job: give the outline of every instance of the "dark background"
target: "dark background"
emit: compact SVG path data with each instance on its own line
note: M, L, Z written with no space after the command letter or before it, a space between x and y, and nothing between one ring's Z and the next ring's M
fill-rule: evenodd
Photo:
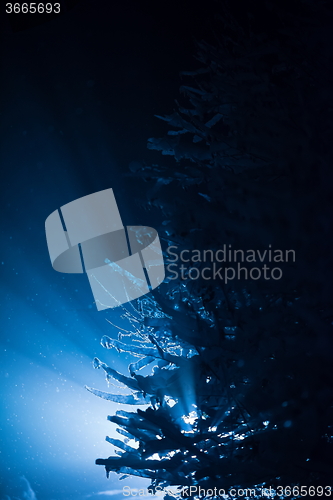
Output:
M1 404L1 498L50 499L77 499L107 491L115 496L123 485L115 474L107 482L103 468L94 465L95 458L113 454L113 447L104 441L105 434L115 435L115 428L105 420L107 415L115 412L117 405L100 400L85 390L84 384L106 390L103 374L93 370L91 361L95 355L126 370L127 360L118 354L105 352L99 344L102 334L115 335L106 318L120 325L119 312L107 311L97 313L87 279L82 276L57 274L51 267L44 234L44 222L48 215L62 205L82 196L110 187L114 189L124 224L152 225L151 212L142 212L133 199L145 186L126 177L130 161L161 162L160 154L146 149L147 138L165 133L164 125L153 115L172 112L180 83L179 70L196 68L194 39L211 38L216 3L112 1L108 0L82 0L74 2L61 2L62 15L50 17L38 15L5 15L5 1L1 5L1 220ZM148 482L130 479L125 481L134 487Z

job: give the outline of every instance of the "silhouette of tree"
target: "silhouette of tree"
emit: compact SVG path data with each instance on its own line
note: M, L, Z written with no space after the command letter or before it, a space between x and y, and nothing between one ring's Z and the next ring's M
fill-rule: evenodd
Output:
M148 148L174 158L173 163L167 157L163 165L133 165L131 175L143 179L148 187L148 199L137 202L147 210L158 211L162 220L159 230L164 247L176 246L176 253L186 249L193 260L186 264L183 277L170 274L157 291L129 306L124 313L131 324L131 335L116 340L103 336L102 346L131 353L139 359L129 365L129 376L122 375L96 358L95 367L104 369L107 375L125 384L133 393L126 396L112 395L89 389L99 396L124 404L150 404L147 409L134 412L121 411L107 419L117 424L123 440L106 439L121 450L120 455L96 460L108 471L151 478L153 487L197 485L204 489L217 488L293 485L331 485L332 473L333 411L331 267L332 201L331 191L332 81L332 6L329 2L304 0L283 2L252 1L238 9L237 2L220 2L215 44L198 43L199 70L182 73L181 100L171 115L159 117L171 128L165 137L148 139ZM241 251L236 262L214 262L223 271L213 279L213 263L196 261L193 249L218 251L225 245L226 254L229 249L258 250L265 261L241 262ZM261 270L261 279L244 279L254 266ZM237 270L234 279L225 279L226 266ZM189 268L198 268L199 279L190 279ZM140 375L139 370L155 364L149 375ZM271 268L280 268L283 276L272 278ZM210 280L201 276L204 267L210 267ZM268 280L263 277L263 264L270 268ZM244 268L238 280L237 267L239 261ZM286 250L292 250L290 259L285 260ZM165 252L166 264L170 263L170 253ZM269 249L275 257L269 261Z

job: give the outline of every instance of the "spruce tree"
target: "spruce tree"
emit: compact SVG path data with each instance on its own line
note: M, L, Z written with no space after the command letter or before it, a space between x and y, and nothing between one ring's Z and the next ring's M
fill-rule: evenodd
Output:
M176 253L187 250L192 259L177 280L168 270L165 282L153 293L125 307L125 316L130 323L131 335L116 340L106 336L101 340L104 347L132 353L134 357L126 377L96 358L93 365L105 370L107 376L125 384L133 393L129 396L112 395L89 388L93 393L110 400L131 405L149 404L145 410L121 411L107 419L117 424L123 440L106 439L121 450L118 455L96 461L108 471L150 478L153 487L197 485L206 490L268 486L332 485L333 408L331 268L332 200L331 192L332 78L330 45L332 21L331 4L323 1L271 2L263 0L248 3L240 9L231 2L221 2L214 43L198 43L198 70L182 73L181 95L172 114L158 117L165 121L169 129L164 138L149 138L148 148L171 157L157 165L132 165L131 175L146 182L148 198L137 203L159 216L161 223L158 230L164 246L166 264L171 263L167 247L177 247ZM201 271L213 263L196 261L193 250L218 252L225 245L226 251L253 249L263 255L270 250L277 260L240 263L244 268L239 279L225 279L225 267L238 267L236 262L217 262L223 273L205 280ZM262 268L265 263L270 269L268 279L245 277L252 267ZM187 271L195 266L200 278L192 280ZM272 268L280 268L283 276L273 278L270 273ZM151 374L141 375L140 370L152 366ZM129 447L127 439L135 439L137 447Z

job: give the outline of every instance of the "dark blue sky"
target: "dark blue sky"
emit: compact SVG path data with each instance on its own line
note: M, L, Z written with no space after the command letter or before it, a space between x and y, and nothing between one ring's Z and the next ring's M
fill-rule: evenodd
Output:
M44 222L48 215L62 205L82 196L113 187L124 224L153 225L154 213L138 210L134 197L144 198L144 185L132 181L125 175L130 161L162 162L159 155L146 149L147 138L164 134L163 124L153 116L172 111L180 83L178 71L195 67L193 35L199 39L209 32L209 16L184 3L179 6L169 3L143 3L126 0L115 8L109 0L80 0L74 8L51 22L15 31L8 18L2 17L1 132L1 344L1 453L0 466L1 488L0 498L35 498L28 485L28 481L38 500L74 500L108 490L119 490L122 486L115 474L107 482L103 469L94 464L95 459L113 454L113 447L104 441L105 435L115 435L115 430L105 417L115 412L116 406L93 396L84 389L84 384L106 390L103 373L93 370L91 361L96 355L121 370L125 370L129 361L113 352L107 352L98 344L102 334L116 336L117 332L105 320L109 319L117 323L120 313L116 311L97 312L87 279L83 276L57 274L51 267L45 239ZM142 484L132 479L125 482L134 486Z

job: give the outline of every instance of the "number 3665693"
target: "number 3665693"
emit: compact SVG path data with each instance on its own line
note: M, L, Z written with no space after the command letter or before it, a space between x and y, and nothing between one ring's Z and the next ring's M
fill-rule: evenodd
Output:
M6 13L10 14L13 13L60 13L60 3L21 3L23 4L15 3L6 3Z

